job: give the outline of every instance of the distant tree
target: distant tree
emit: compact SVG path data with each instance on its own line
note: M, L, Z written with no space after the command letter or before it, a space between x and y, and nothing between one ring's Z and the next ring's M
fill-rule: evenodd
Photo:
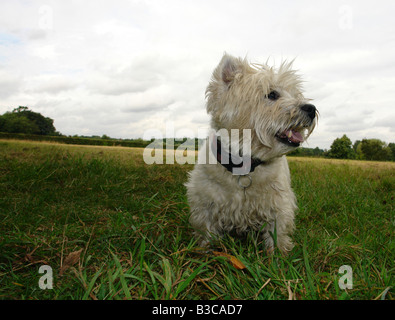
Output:
M320 149L317 147L313 149L314 148L309 148L299 147L292 151L293 152L288 153L288 155L292 156L296 156L317 157L324 156L324 150Z
M366 160L371 160L386 161L391 160L392 156L392 152L391 148L386 145L386 143L378 139L363 139L361 143L361 150Z
M355 153L356 152L358 148L359 144L360 146L361 140L356 140L353 145L353 149Z
M322 156L324 152L325 151L317 147L313 149L313 155L316 156Z
M38 134L39 130L38 126L32 121L28 119L25 117L20 117L12 113L5 113L4 115L0 116L0 132L17 133Z
M391 151L391 160L394 161L395 161L395 143L390 143L389 142L388 147Z
M105 134L103 134L101 138L102 139L108 139L106 140L111 139L110 137Z
M359 160L363 160L364 158L363 151L362 153L361 146L361 140L356 140L353 145L354 155L355 153L355 158Z
M13 110L13 113L17 113L19 115L27 118L35 123L39 128L39 132L38 134L46 135L50 135L55 134L56 130L53 124L54 120L48 117L45 117L39 113L31 111L26 107L20 106L20 107Z
M39 113L34 112L23 106L18 106L20 107L16 108L11 112L7 112L0 116L0 132L21 133L35 134L44 135L59 135L59 132L57 132L53 124L54 120L50 118L44 116Z
M344 135L340 138L338 138L334 140L328 152L328 156L332 158L345 159L352 159L354 156L354 151L352 147L352 143L350 139L345 135Z

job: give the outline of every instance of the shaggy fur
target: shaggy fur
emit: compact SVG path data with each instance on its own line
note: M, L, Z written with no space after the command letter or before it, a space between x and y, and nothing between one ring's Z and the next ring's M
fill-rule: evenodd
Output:
M309 136L316 124L316 110L302 94L301 80L291 68L292 63L283 63L277 70L266 65L250 64L245 60L225 54L214 72L206 91L207 103L207 111L211 116L211 127L216 134L210 136L216 141L217 137L230 136L231 129L251 129L251 138L247 140L250 145L250 154L246 154L242 148L231 149L243 145L243 137L241 133L238 141L231 140L230 150L239 150L239 155L252 157L266 162L257 167L247 176L234 175L218 162L212 151L210 137L200 150L198 163L190 174L187 184L187 195L191 210L190 222L204 245L214 236L219 236L226 232L234 232L242 234L251 230L260 230L268 250L272 250L274 245L272 235L276 233L278 247L284 252L291 250L293 246L290 237L294 229L294 214L296 207L296 200L290 184L290 175L287 161L284 155L295 148Z

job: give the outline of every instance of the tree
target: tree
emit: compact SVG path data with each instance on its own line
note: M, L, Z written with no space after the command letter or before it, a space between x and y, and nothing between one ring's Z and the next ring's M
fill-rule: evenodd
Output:
M324 150L320 149L317 147L313 149L314 148L307 148L299 147L292 151L293 152L288 153L288 155L293 156L298 156L315 157L319 157L324 156L325 153Z
M328 156L332 158L345 159L350 159L354 157L354 153L351 140L345 135L344 135L340 138L338 138L334 140L332 144L328 153Z
M353 145L354 155L355 153L355 158L359 160L363 160L364 158L364 156L361 149L361 140L356 140Z
M0 132L19 133L23 133L45 135L57 135L59 134L56 130L53 124L54 120L50 118L44 116L39 113L34 112L23 106L19 106L21 107L16 108L11 112L7 112L0 117Z
M392 157L391 155L391 160L394 161L395 161L395 143L390 143L389 142L388 147L391 151Z
M371 160L386 161L391 160L392 155L392 151L390 147L386 146L386 143L380 140L376 139L363 139L361 143L361 150L366 160Z
M0 124L0 132L19 133L36 134L40 131L38 127L35 123L24 117L19 117L11 113L7 113L2 116L0 116L1 119Z
M29 111L27 107L20 106L20 107L13 110L13 113L17 113L19 115L27 118L32 121L38 126L39 130L38 134L45 135L51 135L55 134L56 130L53 124L54 120L48 117L45 117L39 113L34 112L30 110Z

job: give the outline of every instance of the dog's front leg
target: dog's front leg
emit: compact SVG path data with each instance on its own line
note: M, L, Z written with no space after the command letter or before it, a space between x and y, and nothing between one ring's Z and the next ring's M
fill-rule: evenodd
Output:
M272 253L274 249L274 239L273 239L275 227L275 223L274 221L272 222L267 222L262 231L262 235L263 239L265 242L265 247L268 253Z
M205 247L209 245L210 241L220 236L221 232L217 221L212 219L212 215L210 211L211 207L210 204L207 209L203 206L193 209L190 216L189 221L195 231L194 232L195 237L199 240L199 244L201 247Z
M292 250L293 246L294 246L290 236L291 236L295 228L294 223L294 212L290 211L286 212L282 211L277 214L276 219L276 238L277 246L283 254L287 254L288 252Z

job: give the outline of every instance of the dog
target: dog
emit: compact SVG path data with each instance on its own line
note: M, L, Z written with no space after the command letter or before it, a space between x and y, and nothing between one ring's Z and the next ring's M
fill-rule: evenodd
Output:
M241 235L257 230L268 251L273 251L275 243L282 253L288 253L293 247L291 236L295 228L294 217L297 208L296 199L291 187L290 172L285 154L295 149L310 136L317 123L318 112L315 106L303 95L301 78L292 68L292 62L283 62L277 69L263 64L250 64L247 59L237 58L225 53L213 74L206 91L207 111L210 116L211 133L199 151L198 162L190 173L186 185L190 214L189 221L202 246L208 245L212 239L220 237L226 233Z

